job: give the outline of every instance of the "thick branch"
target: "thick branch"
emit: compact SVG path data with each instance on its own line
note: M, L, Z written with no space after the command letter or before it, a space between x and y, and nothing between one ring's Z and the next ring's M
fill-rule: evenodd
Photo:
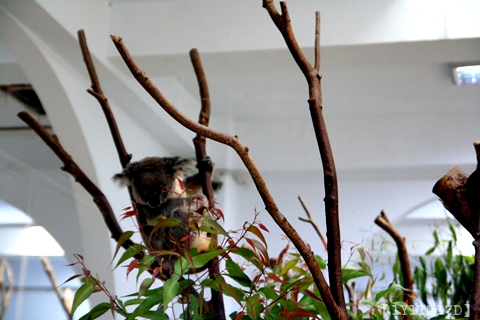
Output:
M405 288L404 297L404 302L408 305L412 305L414 296L413 287L413 278L412 274L407 250L405 240L398 232L388 219L384 211L382 211L379 216L375 219L375 223L388 233L394 240L397 246L399 259L400 264L403 278L403 287Z
M477 229L475 235L475 239L473 243L475 248L475 258L473 286L470 302L472 311L470 317L474 320L480 319L480 141L476 141L474 144L477 162L476 170L471 174L467 182L468 188L468 194L469 206L471 214L476 217L476 223Z
M132 58L120 37L113 35L111 37L117 49L135 78L161 107L178 122L188 129L204 136L208 138L227 145L233 148L239 156L248 170L263 201L267 210L274 220L291 240L304 259L311 272L316 285L332 317L338 319L342 318L346 319L338 308L320 269L315 259L314 255L285 217L281 214L259 170L250 156L248 148L242 144L238 138L220 132L195 122L184 115L173 106L139 67Z
M78 33L79 42L84 61L91 81L91 88L86 91L96 98L100 105L105 115L119 158L123 168L130 162L132 155L127 153L120 134L114 117L111 110L109 103L102 90L87 44L84 30L80 29Z
M109 230L112 238L118 241L123 232L118 222L108 201L102 192L85 174L72 159L70 155L65 151L59 142L56 137L52 136L34 119L27 112L20 112L17 116L33 129L37 134L57 156L62 161L64 165L61 169L71 175L92 197L94 202L100 211ZM133 245L133 241L127 240L121 245L126 249Z
M198 50L194 48L190 52L191 61L195 72L199 87L201 102L201 108L198 122L203 125L208 127L210 115L210 100L207 80L203 68ZM215 316L216 319L221 320L225 320L225 312L223 296L222 292L211 289L211 298L207 305L211 311L210 313ZM213 190L211 182L211 172L206 170L203 166L200 166L199 171L202 177L202 189L203 193L207 198L211 212L214 212L215 206ZM204 136L197 134L193 141L195 148L196 158L198 164L207 155L206 150L206 140ZM218 259L216 256L211 263L211 268L209 268L209 274L210 278L215 279L220 273ZM217 242L217 235L213 235L215 243Z
M438 180L434 186L432 191L440 198L444 206L474 238L477 232L477 216L471 211L470 206L468 187L467 182L470 176L464 172L460 168L455 167L445 174L445 176Z
M328 265L330 285L330 289L335 300L342 313L342 317L347 317L342 281L341 268L341 241L338 206L338 189L336 171L334 160L322 111L322 103L321 76L318 71L317 67L320 68L320 36L320 21L318 12L316 15L316 26L315 63L315 68L311 65L303 53L295 38L291 25L286 2L280 2L282 14L279 14L272 0L264 0L263 5L266 10L281 33L294 59L306 78L309 88L309 105L311 117L322 161L324 175L325 197L325 208L328 243Z

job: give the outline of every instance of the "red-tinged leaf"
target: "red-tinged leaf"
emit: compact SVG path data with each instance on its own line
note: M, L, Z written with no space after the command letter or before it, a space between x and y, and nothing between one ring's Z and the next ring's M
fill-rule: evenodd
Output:
M66 265L64 266L70 266L68 267L73 266L74 266L80 263L81 262L76 261L78 262L74 262Z
M60 286L64 285L65 283L69 283L68 282L73 280L83 275L84 274L77 274L73 276L72 276L63 282Z
M235 320L241 320L245 314L245 312L243 311L238 313L237 312L237 316L236 314Z
M78 254L73 254L74 256L80 263L84 261L84 259L82 255Z
M94 288L94 292L93 290L94 293L103 291L103 289L99 286L95 285Z
M127 268L127 273L126 271L127 278L129 274L138 264L138 260L134 259L136 260L132 260L129 264Z
M311 291L307 289L304 289L302 292L307 296L319 302L323 302L323 301L320 297L316 295Z
M283 257L288 250L289 249L289 245L288 243L285 247L280 253L278 257L278 262L281 262L283 258Z
M313 313L307 310L300 308L293 308L289 313L289 315L295 318L309 317L311 318L318 319L318 317Z
M136 216L138 214L137 210L132 210L128 211L121 215L121 217L120 221L121 221L128 218Z
M162 268L161 267L158 267L154 268L154 269L152 273L152 278L156 278L158 274L162 272Z
M261 223L258 224L261 229L267 232L269 232L269 230Z
M177 178L177 180L182 191L185 190L185 186L183 181L179 178Z
M262 256L264 259L262 259L264 263L265 263L268 265L270 264L270 260L267 249L262 245L262 243L254 239L250 239L250 243L254 245L255 249L256 250L260 252Z
M209 209L209 210L211 214L214 218L220 217L223 220L225 220L224 215L222 211L223 210L221 210L217 208L212 208L214 209Z
M269 278L275 281L276 282L283 284L286 284L286 282L284 281L276 275L273 273L268 273Z
M86 269L87 268L82 268L83 274L84 272L84 276L87 280L89 278L91 274L90 270Z
M180 242L184 242L188 240L191 236L189 233L188 235L184 236L180 239Z
M235 242L236 241L232 241L234 240L230 238L228 240L229 245L231 249L237 248L237 246Z
M247 238L244 239L247 241L247 242L252 248L255 253L257 252L256 247L255 249L255 245L252 240L253 239Z
M250 225L247 230L247 232L250 232L257 236L263 243L266 246L264 247L268 247L267 244L267 243L262 233L256 226L252 225Z

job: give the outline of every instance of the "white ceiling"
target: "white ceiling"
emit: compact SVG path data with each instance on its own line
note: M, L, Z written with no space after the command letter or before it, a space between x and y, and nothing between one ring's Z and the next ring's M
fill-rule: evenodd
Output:
M472 168L475 160L472 143L480 138L480 85L457 86L453 83L452 66L480 61L480 37L435 40L431 39L412 41L362 41L360 36L349 44L332 44L332 34L328 43L322 50L322 75L324 110L341 181L347 185L342 190L358 190L369 194L364 203L349 203L345 215L357 213L351 207L363 205L363 210L375 213L386 206L394 216L400 217L419 204L431 202L433 182L454 166L460 165L466 171ZM235 38L228 38L228 48L216 51L209 47L203 52L200 45L209 35L199 36L199 46L212 100L212 123L231 123L228 128L248 145L256 162L267 174L270 180L282 183L294 177L307 180L316 179L321 168L309 118L306 83L287 50L276 45L262 47L263 27L258 29L258 48L254 49L252 44L235 43ZM138 35L142 28L163 39L164 29L152 26L156 23L147 19L141 23L129 24L122 19L118 9L111 12L104 33L137 30L124 36L126 44L131 45L136 60L152 79L160 83L168 81L197 99L198 89L186 51L174 53L181 46L191 45L191 34L183 43L182 30L169 30L169 39L176 39L178 43L171 49L158 48L156 53L152 53L155 40ZM26 133L1 132L0 163L4 168L18 159L37 169L58 169L58 163L47 149ZM110 42L104 41L108 49L93 47L109 74L127 85L129 90L143 95L118 56L113 53ZM0 44L0 85L27 80L6 46ZM0 101L0 127L18 127L19 121L11 114L22 108L4 96ZM68 23L68 13L63 18L51 9L49 13L59 21L48 25L60 30L54 36L68 34L67 40L73 40L78 21ZM222 150L214 146L212 152L222 166L238 171L240 164L227 163ZM142 1L143 5L150 8L165 2L170 6L200 4L190 1ZM136 0L109 0L111 8L142 6ZM390 199L376 199L387 193L386 184L402 192L403 200L396 194ZM53 48L61 47L66 42L48 38L47 31L37 30ZM270 24L268 16L258 5L252 19L263 19L265 24ZM421 195L417 192L418 182L425 182L426 187ZM294 26L302 29L304 20L293 18ZM244 26L231 26L238 30L255 28L246 22ZM363 33L352 28L340 32L358 35ZM307 56L312 57L312 47L303 43ZM105 36L86 32L96 42ZM29 26L42 26L41 22L23 21ZM211 23L212 30L222 28L205 18L205 24ZM349 4L344 1L335 4L340 8ZM293 0L289 7L303 6ZM206 5L214 5L216 1L202 1ZM338 19L326 16L327 23ZM48 9L48 1L38 1ZM363 8L364 15L374 8ZM156 115L144 115L156 120ZM114 99L116 92L108 92ZM167 86L165 95L171 95ZM199 12L195 19L203 17ZM371 23L368 28L379 25Z

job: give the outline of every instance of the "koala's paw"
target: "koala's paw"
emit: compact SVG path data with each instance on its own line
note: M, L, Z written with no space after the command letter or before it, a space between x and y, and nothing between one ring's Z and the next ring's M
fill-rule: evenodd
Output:
M198 168L210 172L212 172L214 167L214 163L211 158L207 155L208 156L203 157L201 161L198 164Z

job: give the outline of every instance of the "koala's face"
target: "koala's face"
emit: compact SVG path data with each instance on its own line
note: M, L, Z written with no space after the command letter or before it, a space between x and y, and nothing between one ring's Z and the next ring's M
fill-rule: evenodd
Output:
M153 208L159 207L169 196L172 190L173 181L163 174L156 173L152 172L144 172L144 173L136 177L132 180L132 194L139 203L148 205Z
M129 164L121 173L114 176L114 180L118 181L121 185L131 187L133 196L140 204L147 205L153 208L157 208L169 198L175 190L177 176L174 168L161 158L150 157L152 158L146 158L140 161Z

